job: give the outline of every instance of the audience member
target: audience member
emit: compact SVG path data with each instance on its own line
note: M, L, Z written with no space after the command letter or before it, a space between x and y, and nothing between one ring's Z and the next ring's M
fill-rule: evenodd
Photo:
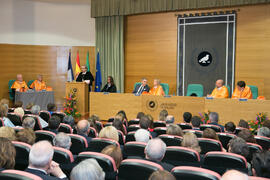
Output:
M189 112L185 112L183 115L183 119L185 123L190 123L191 122L192 114Z
M228 170L228 171L224 173L221 179L222 180L231 180L235 179L240 180L249 180L249 179L248 175L245 174L239 171L235 170Z
M100 118L96 115L91 115L89 119L88 120L90 124L90 127L93 127L99 134L99 128L98 130L96 122L100 121Z
M191 119L192 129L195 130L200 130L201 118L198 116L193 116Z
M95 159L87 159L81 162L76 166L72 169L70 177L70 180L104 180L105 178L105 174L103 170L100 166Z
M47 111L52 115L55 111L56 113L57 108L55 104L53 103L49 103L47 106Z
M69 115L65 115L67 116L64 116L63 121L64 124L66 124L70 125L73 130L75 127L75 121L73 117L74 116Z
M123 123L120 118L121 117L117 115L114 119L113 124L112 122L112 126L114 126L117 130L121 131L124 135L126 135L126 131L125 131Z
M140 128L147 130L149 130L150 124L151 122L147 116L143 116L140 121L139 124L140 124ZM154 138L158 135L154 132L149 131L152 137Z
M112 126L108 126L104 128L100 131L99 136L101 138L105 138L114 140L118 142L119 141L119 137L118 132L116 128Z
M168 116L168 111L164 109L161 111L160 110L159 119L161 121L165 121L167 116Z
M48 123L39 116L40 111L40 107L41 106L35 105L31 108L31 112L32 114L37 116L39 120L42 127L43 128L44 128L48 127Z
M233 122L229 122L225 124L225 129L226 133L235 134L235 131L236 127L234 123Z
M33 129L27 128L25 128L21 130L16 134L16 137L17 141L26 143L30 145L33 145L35 142L36 138L35 131L34 133Z
M24 115L24 109L20 107L15 109L14 108L14 113L22 118Z
M263 123L263 127L266 127L270 129L270 120L268 119L269 120L265 120Z
M270 178L270 151L266 151L258 153L257 153L253 155L252 164L253 170L253 175L256 176L261 177Z
M173 124L175 120L174 117L175 116L169 115L166 117L166 124Z
M8 117L7 119L8 107L6 104L0 104L0 119L1 117L3 121L5 126L11 127L15 127L15 126L9 119Z
M0 100L0 105L5 104L6 104L8 108L9 106L9 100L5 98L4 98Z
M128 121L128 119L124 110L120 110L116 115L121 115L124 119L124 120Z
M2 127L0 127L0 137L4 137L10 140L11 141L17 140L16 139L16 134L14 129L10 127L4 126Z
M77 124L77 134L82 136L85 137L88 143L89 145L89 142L93 139L90 137L88 137L90 130L90 123L86 120L80 120Z
M15 148L11 141L9 139L2 137L0 137L0 171L7 169L12 169L16 166L15 165L16 149Z
M179 125L173 124L169 124L171 125L167 126L167 129L166 134L170 135L183 136L183 132L181 128L182 127L177 126Z
M69 150L72 144L70 136L69 136L66 134L62 132L61 132L57 134L53 140L53 142L54 146L59 147L66 149L68 149Z
M202 138L207 138L216 140L220 141L219 140L218 136L214 130L210 128L206 128L203 132Z
M176 178L169 172L165 170L160 170L153 172L149 178L148 180L176 180Z
M59 117L57 116L53 116L49 119L48 124L48 130L56 134L58 133L58 129L60 125L61 121Z
M218 125L219 117L218 113L214 112L212 112L209 114L209 118L210 122L209 124L216 125L220 127L222 132L224 132L224 126L223 126L219 124Z
M150 132L144 129L138 129L135 133L135 139L137 142L141 142L148 143L148 142L150 138Z
M259 136L270 137L270 129L266 127L262 127L258 129L258 131L257 135Z
M180 144L184 147L192 149L198 152L199 153L201 152L201 148L200 148L198 140L195 134L191 133L192 132L188 132L184 134L182 143Z
M250 130L246 129L242 129L238 134L238 137L240 137L246 141L247 142L252 143L256 143L256 138L255 140L254 136Z
M117 169L118 169L123 159L123 157L121 149L119 146L109 145L110 146L106 146L101 152L102 153L108 155L114 159Z
M240 127L244 128L249 129L249 127L248 122L242 119L239 121L238 127Z
M29 165L27 169L25 171L36 175L42 178L43 179L49 180L60 179L67 179L66 175L63 172L57 163L53 161L52 160L54 152L52 145L47 141L40 141L36 143L32 146L32 147L29 154ZM50 174L54 175L52 176L48 175Z
M139 112L136 117L136 119L142 119L140 118L146 115L142 112Z
M147 116L150 122L149 128L148 128L150 132L153 132L154 130L154 118L149 114L145 115Z
M31 110L31 109L34 105L34 103L33 102L29 102L31 103L27 104L25 109L27 110Z
M14 104L13 108L17 108L21 107L22 108L23 106L23 102L21 101L16 101Z
M162 160L165 154L166 150L166 145L161 139L157 138L150 140L145 148L145 158L150 161L154 162L160 165L166 170L170 172L173 168L173 166L169 164L162 162Z
M35 125L35 121L34 118L30 117L26 117L23 121L22 126L24 128L29 128L34 129Z

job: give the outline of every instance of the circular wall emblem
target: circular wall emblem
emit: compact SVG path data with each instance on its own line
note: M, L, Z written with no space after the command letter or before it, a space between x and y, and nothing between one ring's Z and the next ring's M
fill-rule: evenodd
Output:
M209 52L205 51L204 51L199 54L197 59L199 64L202 66L209 66L212 62L212 56Z
M158 105L157 101L153 100L149 100L146 102L146 106L149 110L153 111L157 109Z
M73 92L76 93L77 92L77 88L73 88Z

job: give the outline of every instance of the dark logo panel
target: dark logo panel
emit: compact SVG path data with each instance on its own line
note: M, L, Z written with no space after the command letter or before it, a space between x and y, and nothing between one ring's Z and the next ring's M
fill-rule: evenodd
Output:
M199 54L197 59L199 64L202 66L209 66L212 62L212 56L209 52L205 51L204 51Z

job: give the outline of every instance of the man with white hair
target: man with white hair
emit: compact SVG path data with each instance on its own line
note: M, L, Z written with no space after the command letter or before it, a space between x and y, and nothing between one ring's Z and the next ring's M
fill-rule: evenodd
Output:
M38 105L34 105L33 107L32 105L31 112L32 114L37 116L39 120L42 127L43 128L44 128L48 127L48 123L39 116L40 110L40 106Z
M168 115L165 120L166 122L166 124L173 124L175 119L174 120L174 116L172 115Z
M144 129L138 129L135 133L135 139L137 142L141 142L148 143L150 135L149 131L148 131Z
M71 144L71 140L70 136L69 136L66 134L62 132L61 132L57 134L53 140L53 142L54 146L63 148L69 150L71 146L72 142Z
M156 163L160 165L166 170L170 172L173 169L174 165L173 167L171 164L169 164L162 162L162 160L165 154L166 150L166 145L162 140L158 138L155 138L150 140L145 148L145 156L146 160L148 160Z
M212 91L211 95L207 95L208 97L219 98L227 98L229 97L229 93L228 88L224 85L224 81L222 79L218 79L216 82L216 86L214 90Z
M22 74L17 74L17 79L13 84L11 87L11 89L12 89L16 90L14 91L25 92L29 89L26 83L23 79L23 78Z
M230 170L226 172L225 172L222 177L221 180L230 180L234 179L241 180L247 180L249 179L248 175L240 172L236 170Z
M25 128L29 128L34 129L35 123L35 122L34 118L30 117L26 117L23 121L22 123L22 127Z
M258 129L258 131L257 135L259 136L270 137L270 129L266 127L262 127Z
M40 177L45 180L67 179L67 177L63 172L57 163L53 161L52 160L54 152L52 145L47 141L38 141L40 142L35 143L32 147L29 154L29 165L27 169L25 171L36 175ZM50 176L51 173L54 176Z

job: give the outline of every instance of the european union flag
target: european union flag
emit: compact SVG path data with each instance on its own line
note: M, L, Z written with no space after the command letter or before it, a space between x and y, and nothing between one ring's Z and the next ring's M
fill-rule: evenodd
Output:
M101 90L102 82L101 69L100 64L100 60L99 51L97 54L96 70L95 85L95 92L100 92Z

